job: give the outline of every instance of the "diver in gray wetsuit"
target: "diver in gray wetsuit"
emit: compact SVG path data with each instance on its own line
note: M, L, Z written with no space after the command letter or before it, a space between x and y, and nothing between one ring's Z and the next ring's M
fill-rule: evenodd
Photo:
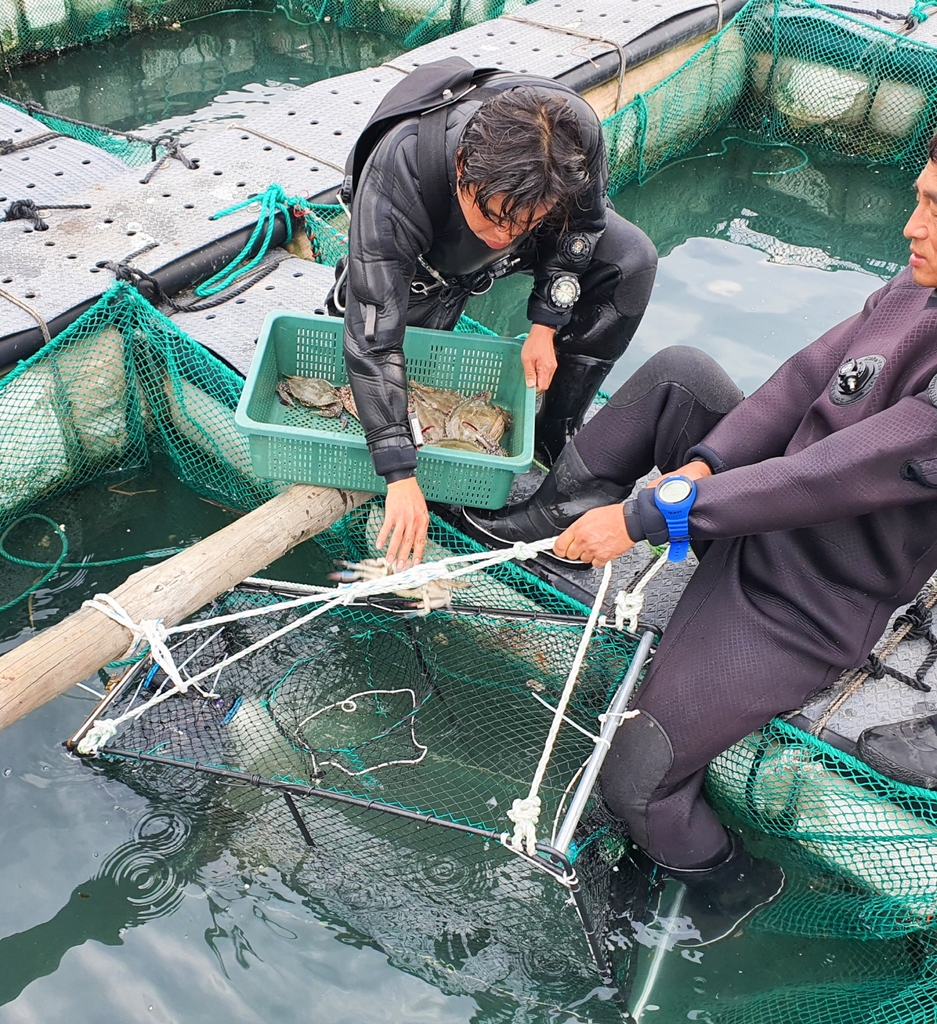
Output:
M715 756L778 714L801 706L810 695L865 659L896 608L913 599L937 565L937 181L937 135L917 184L919 202L903 233L910 239L910 266L869 298L863 309L787 361L758 391L745 400L711 359L693 349L668 349L649 360L569 444L533 499L494 513L465 510L471 532L501 542L560 534L554 553L600 566L645 538L657 544L673 537L651 486L621 505L635 481L654 467L692 479L697 490L688 514L688 534L701 562L678 603L634 705L641 714L620 724L600 781L605 801L651 858L686 885L700 920L714 914L717 932L777 893L783 881L779 867L752 859L720 822L701 795L707 765ZM937 776L937 745L931 725L891 733L879 749L892 768L926 759Z
M378 546L388 537L387 559L421 557L429 515L414 477L416 453L407 410L407 374L402 347L406 325L451 330L470 296L487 290L494 279L509 273L532 273L534 280L527 311L532 327L521 354L528 384L546 392L537 426L537 442L552 462L578 428L605 376L629 344L649 300L657 263L656 249L642 231L610 209L606 195L608 171L600 123L590 105L571 90L553 81L528 75L494 73L447 109L444 181L429 185L446 191L449 209L445 229L435 234L419 146L421 118L409 117L390 128L369 155L355 192L350 229L347 278L339 267L338 283L329 297L329 312L345 314L344 353L350 381L376 471L388 484L385 524Z

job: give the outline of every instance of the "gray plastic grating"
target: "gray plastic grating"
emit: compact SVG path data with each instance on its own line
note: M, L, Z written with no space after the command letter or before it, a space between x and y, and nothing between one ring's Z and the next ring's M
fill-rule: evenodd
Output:
M18 109L0 100L0 139L11 141L16 144L24 142L50 132L46 126Z
M539 0L515 13L503 16L498 22L524 21L551 26L561 32L566 29L622 45L632 42L652 29L679 15L706 8L719 9L716 0L625 0L608 0L600 6L585 3L584 0Z
M126 170L126 165L118 158L90 145L71 138L57 137L41 144L0 156L0 205L19 199L33 199L40 208L44 202L54 204L62 203L77 192L100 182L104 182Z
M847 700L830 718L825 726L823 737L831 739L836 745L852 750L860 734L867 728L878 725L903 721L937 712L937 665L924 676L924 682L932 688L931 692L920 691L888 676L879 680L867 679L856 694ZM926 640L917 639L902 642L893 654L884 659L885 664L912 678L929 650ZM817 721L842 689L837 685L823 692L805 706L794 721L798 725L809 728L810 724Z
M500 19L484 23L401 55L394 62L395 67L407 70L435 60L457 55L477 65L502 68L506 71L531 74L554 78L614 48L606 42L592 42L544 28ZM523 8L522 17L529 18L536 5Z
M372 113L388 90L403 77L403 72L388 67L372 68L312 84L278 101L263 112L244 119L238 124L245 129L260 131L286 145L296 147L320 163L321 183L317 181L317 191L340 184L347 155ZM237 134L237 126L232 126L231 133Z
M272 310L292 310L308 314L322 314L325 297L334 280L334 272L332 268L296 258L289 258L280 263L267 277L241 295L211 309L200 312L171 314L173 321L180 329L226 361L243 375L247 373L265 317Z

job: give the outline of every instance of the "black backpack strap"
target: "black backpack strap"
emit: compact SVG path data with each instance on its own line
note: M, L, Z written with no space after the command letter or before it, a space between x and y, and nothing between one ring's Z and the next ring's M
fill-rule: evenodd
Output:
M448 222L451 203L448 162L446 152L446 129L449 106L442 106L423 114L420 118L417 143L417 163L423 204L430 217L434 239L441 237Z

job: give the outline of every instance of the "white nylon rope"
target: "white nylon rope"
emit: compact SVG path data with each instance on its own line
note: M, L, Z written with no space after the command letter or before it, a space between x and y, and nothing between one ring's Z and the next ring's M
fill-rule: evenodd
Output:
M205 697L217 696L200 688L197 683L213 674L216 680L224 668L332 609L364 597L405 589L412 590L435 580L456 578L512 559L527 560L554 546L555 537L529 543L519 542L506 549L455 556L421 564L381 578L358 581L272 605L185 624L168 629L158 619L135 622L113 597L101 594L83 605L101 612L131 631L133 638L128 654L144 642L149 643L152 656L174 685L115 719L97 720L78 744L78 753L94 756L116 733L121 724L139 716L153 706L194 686ZM581 669L610 584L613 562L607 563L550 727L527 797L515 799L507 815L515 825L513 835L502 833L501 844L529 860L537 853L537 828L541 806L539 792L563 721L585 732L565 715ZM183 680L165 641L172 635L216 626L261 614L269 614L311 603L320 603L318 607L196 675ZM666 561L666 551L651 562L630 595L620 591L616 599L616 628L621 629L626 615L631 616L629 629L634 630L644 599L643 590ZM357 709L354 698L366 695L359 693L314 712L306 721L337 706L350 713ZM415 760L395 763L420 763L428 749L417 741L411 720L412 741L421 752ZM631 717L632 712L622 712L617 718ZM596 743L600 738L587 733Z
M637 630L639 616L644 606L644 589L666 562L669 546L649 564L642 578L630 592L620 591L616 597L614 604L615 610L615 627L619 630L624 629L624 620L628 618L628 630L633 633Z
M221 670L330 610L361 598L403 589L416 589L434 580L455 578L514 559L530 559L553 547L556 537L530 543L518 542L509 548L448 557L435 562L427 562L381 578L354 582L280 603L167 628L157 620L144 620L137 624L111 595L101 594L82 605L101 612L130 631L134 637L129 652L136 650L143 642L149 643L153 658L167 674L173 685L141 705L114 719L97 720L78 744L79 754L93 755L114 736L122 723L136 718L155 705L178 693L183 693L211 675L217 677ZM318 602L318 607L194 676L183 679L165 642L170 636L220 625L262 614L268 614L302 606ZM213 694L198 689L206 697Z
M515 824L513 836L509 838L506 832L502 837L502 842L516 852L526 851L527 855L533 857L536 853L536 827L538 823L541 804L538 792L543 779L576 682L610 582L613 562L607 562L595 599L561 696L527 797L515 799L507 815Z

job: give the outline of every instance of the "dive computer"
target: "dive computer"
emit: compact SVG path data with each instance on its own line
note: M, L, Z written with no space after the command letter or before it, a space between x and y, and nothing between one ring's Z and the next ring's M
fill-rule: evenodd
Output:
M697 491L695 481L685 476L677 475L667 477L660 481L655 488L654 493L655 504L663 515L669 532L669 544L668 560L672 562L683 561L687 555L690 541L689 532L689 514L694 502Z

